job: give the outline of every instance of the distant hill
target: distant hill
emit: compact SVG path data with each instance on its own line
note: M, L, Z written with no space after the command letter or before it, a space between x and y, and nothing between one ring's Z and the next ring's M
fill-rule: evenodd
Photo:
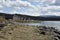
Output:
M39 16L39 20L51 21L60 21L60 16Z
M16 14L12 14L0 13L0 16L5 17L5 19L13 19L13 16L16 15L21 17L30 18L34 20L38 20L49 21L60 21L60 16L53 16L55 15L51 16L52 15L48 16L50 15L42 16L32 16L28 15Z
M13 19L14 15L16 18L18 17L19 18L19 17L24 17L24 18L27 18L27 19L30 18L34 20L38 20L36 16L30 16L30 15L22 15L22 14L6 14L6 13L0 13L0 16L4 17L5 19ZM15 16L15 15L17 15ZM16 16L17 16L17 17Z

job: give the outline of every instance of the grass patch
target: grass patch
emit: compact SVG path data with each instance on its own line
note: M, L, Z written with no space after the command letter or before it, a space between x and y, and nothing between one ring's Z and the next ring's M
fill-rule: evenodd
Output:
M0 18L0 23L5 22L5 18L1 17Z
M51 32L47 31L39 30L38 27L33 26L29 26L17 25L9 24L11 25L4 26L6 27L2 30L2 34L7 38L9 39L7 40L11 39L12 40L54 40L53 37L54 37L53 33L54 34L51 30ZM39 33L41 33L42 32L46 32L46 34L44 35Z

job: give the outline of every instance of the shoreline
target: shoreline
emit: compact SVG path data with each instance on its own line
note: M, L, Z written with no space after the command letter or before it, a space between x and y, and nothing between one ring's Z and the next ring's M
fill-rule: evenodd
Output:
M36 26L38 25L34 26L28 25L23 25L22 23L22 25L19 23L15 23L14 21L10 20L4 20L6 19L3 20L1 17L0 21L1 20L0 24L1 22L0 27L0 40L60 40L60 30L57 29L53 27L40 26Z

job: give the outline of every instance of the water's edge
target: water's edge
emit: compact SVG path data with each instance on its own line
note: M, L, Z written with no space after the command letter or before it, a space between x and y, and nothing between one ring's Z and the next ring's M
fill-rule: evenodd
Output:
M32 25L37 26L43 26L50 27L54 27L60 30L60 21L41 21L43 22L31 23L20 23L14 22L14 23L22 25L31 25L34 26Z

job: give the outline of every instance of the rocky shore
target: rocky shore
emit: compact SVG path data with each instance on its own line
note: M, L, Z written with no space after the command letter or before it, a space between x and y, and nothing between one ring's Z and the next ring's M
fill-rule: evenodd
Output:
M48 27L42 26L37 28L40 30L37 32L43 35L47 35L50 34L51 36L51 33L53 37L52 40L60 40L60 31L59 30L52 27Z

